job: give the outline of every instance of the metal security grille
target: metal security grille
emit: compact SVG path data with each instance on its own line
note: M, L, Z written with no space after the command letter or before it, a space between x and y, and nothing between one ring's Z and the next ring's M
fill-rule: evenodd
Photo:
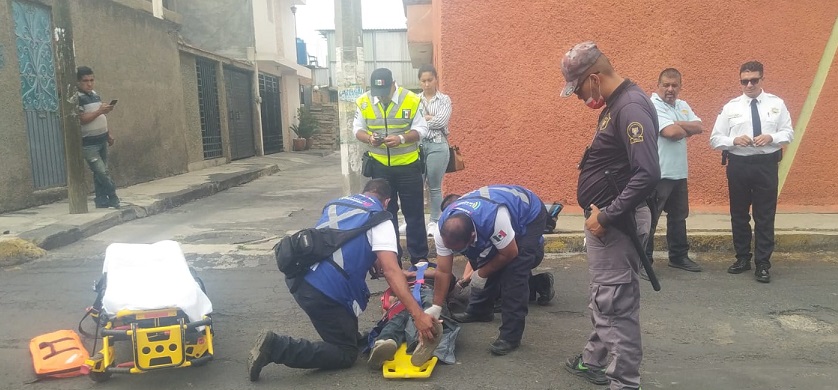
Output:
M220 120L216 71L216 64L208 60L197 58L196 63L200 117L202 134L204 158L209 159L217 158L223 156Z
M49 8L22 1L12 1L12 10L15 27L15 34L21 84L21 95L25 116L33 180L36 190L66 185L66 177L64 141L61 125L54 59L51 35L52 27L51 12Z
M255 140L253 124L251 81L252 75L232 68L225 68L224 72L230 138L231 160L255 156Z
M261 117L263 136L264 154L270 154L283 151L283 144L280 101L279 79L276 77L259 73L259 91L262 98L261 109Z

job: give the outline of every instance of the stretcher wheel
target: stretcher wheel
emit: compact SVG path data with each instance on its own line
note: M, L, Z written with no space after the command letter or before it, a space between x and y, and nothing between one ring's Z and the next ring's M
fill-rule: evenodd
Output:
M202 280L197 274L197 272L193 267L189 266L189 270L194 279L198 284L203 293L206 294L206 291L205 286Z
M89 376L91 380L98 383L107 381L111 378L112 374L111 372L91 372L90 371Z
M92 381L97 382L103 382L108 381L111 377L113 373L111 372L105 372L89 371L88 375ZM100 352L90 358L95 361L104 359ZM113 362L110 367L116 367Z

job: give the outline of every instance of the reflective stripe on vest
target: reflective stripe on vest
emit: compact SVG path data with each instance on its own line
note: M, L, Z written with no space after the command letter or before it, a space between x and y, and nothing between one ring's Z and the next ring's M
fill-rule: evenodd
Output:
M366 234L362 234L347 242L332 254L330 261L323 261L312 266L312 270L305 275L305 280L315 288L334 301L344 306L349 313L358 316L366 307L370 294L365 281L367 273L376 260L376 256L371 247ZM331 202L324 207L322 216L316 225L317 228L327 227L343 230L353 229L361 226L367 222L373 213L384 210L383 204L375 198L362 194L358 194L338 199Z
M397 91L399 103L398 107L394 104L390 104L385 112L381 104L372 104L370 94L366 93L359 98L356 103L367 125L367 134L404 135L409 132L413 120L418 113L421 101L419 96L400 86ZM377 148L367 144L365 149L375 159L386 166L394 166L407 165L416 161L419 157L418 142L409 142L390 149L383 145Z

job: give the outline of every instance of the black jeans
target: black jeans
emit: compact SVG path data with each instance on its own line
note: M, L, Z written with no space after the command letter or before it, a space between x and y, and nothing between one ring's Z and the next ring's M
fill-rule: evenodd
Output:
M540 264L544 256L544 248L541 239L546 223L547 213L545 208L532 223L528 225L526 234L516 236L516 242L519 251L518 256L500 270L489 276L484 289L473 289L466 312L478 316L483 316L492 312L496 297L500 294L502 321L498 338L513 343L520 343L525 325L525 318L528 313L529 289L529 281L532 270Z
M335 369L352 367L359 353L358 342L358 318L350 314L344 306L336 302L303 280L293 296L299 305L306 313L323 341L316 342L279 335L274 341L272 348L271 360L275 363L282 364L292 368L312 368ZM294 279L287 279L286 283L290 289Z
M688 192L687 179L673 180L661 179L656 187L654 196L649 203L652 218L650 232L646 247L646 254L651 262L654 249L654 235L662 212L667 212L667 226L666 235L669 259L671 261L678 261L687 257L689 249L689 244L687 240L686 220L689 214Z
M774 228L778 191L778 167L779 153L775 154L741 157L731 155L726 168L728 182L731 220L733 240L737 260L750 261L752 256L751 249L752 234L749 209L753 210L754 228L754 260L757 267L770 268L770 258L775 247L774 236Z
M398 219L397 214L401 205L401 209L407 225L406 230L407 248L411 263L415 264L427 258L429 251L427 241L427 235L424 215L424 197L423 164L419 161L403 166L386 166L373 159L372 164L372 178L385 178L392 187L392 196L387 210L393 214L392 220L397 238L399 259L403 253L399 238Z

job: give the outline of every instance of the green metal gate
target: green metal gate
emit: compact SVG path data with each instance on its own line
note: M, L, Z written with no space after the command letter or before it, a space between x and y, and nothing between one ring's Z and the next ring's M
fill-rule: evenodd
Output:
M61 124L52 39L53 28L50 8L32 3L15 0L12 4L12 11L15 27L15 34L21 84L21 94L29 143L30 159L35 189L42 189L66 185L66 176L64 142Z

